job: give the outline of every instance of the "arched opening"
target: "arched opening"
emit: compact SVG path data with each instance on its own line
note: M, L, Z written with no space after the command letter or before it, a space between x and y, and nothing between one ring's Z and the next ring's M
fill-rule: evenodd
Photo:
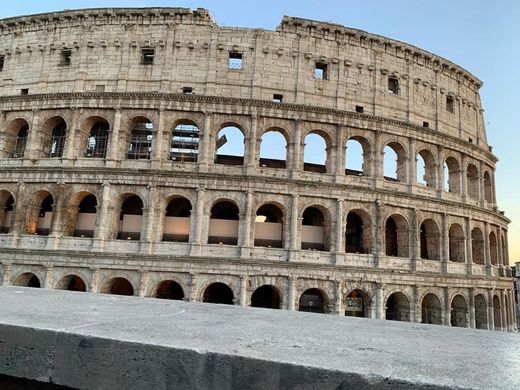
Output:
M197 162L198 158L200 139L200 134L199 129L196 124L190 121L182 121L173 129L170 145L170 152L169 156L172 161L179 162Z
M10 232L12 221L14 206L14 199L12 195L7 191L0 191L0 234L6 234Z
M345 232L345 249L346 253L355 253L368 254L371 250L371 234L369 214L362 210L352 210L347 215L347 222Z
M142 159L147 160L151 158L152 145L154 128L153 123L145 117L138 117L131 120L131 131L127 153L127 159L136 160Z
M384 177L386 180L393 181L406 182L407 175L406 174L406 152L403 146L396 142L389 142L384 148Z
M299 311L307 312L320 313L327 313L328 303L327 297L322 290L315 288L311 288L304 291L299 300Z
M286 169L287 141L284 135L280 131L272 130L264 133L261 138L260 151L260 158L259 163L260 167L277 168L282 169Z
M81 277L74 275L69 275L64 277L60 280L60 282L56 285L56 289L67 290L71 291L84 292L86 291L86 287L85 283Z
M408 248L409 242L407 221L401 215L395 214L387 218L385 225L385 253L387 256L408 257Z
M16 119L7 126L6 131L4 136L7 137L6 142L5 149L7 152L7 157L12 158L23 158L25 154L29 130L29 124L23 119Z
M97 205L97 201L96 197L92 194L88 194L80 201L77 210L77 217L75 226L73 234L76 237L93 237L94 235L96 220Z
M209 224L208 244L217 244L238 245L239 214L239 209L235 204L229 201L221 201L212 206Z
M475 324L477 329L488 329L487 316L487 306L485 298L482 294L475 295Z
M355 136L346 141L345 170L345 175L364 176L368 176L370 173L370 166L371 162L370 153L370 143L364 138Z
M302 228L301 249L309 249L321 251L328 251L328 245L325 228L325 217L322 211L316 207L309 207L304 210L302 218Z
M491 203L493 203L493 187L491 177L489 173L490 172L485 171L484 176L484 194L486 202Z
M442 315L441 304L439 298L435 294L429 293L422 299L421 310L422 315L421 320L422 323L440 325L442 324Z
M140 240L142 223L143 209L143 204L141 198L136 195L128 195L124 200L121 207L118 229L117 239L128 240Z
M490 255L490 260L492 265L498 265L498 246L496 236L494 232L490 232L489 235Z
M271 285L263 285L255 290L252 295L251 302L251 307L257 307L275 309L280 309L280 295L275 287Z
M273 204L264 204L256 211L255 226L254 245L260 247L266 247L283 248L283 213L279 207Z
M244 146L245 139L242 130L234 125L228 125L220 130L217 135L216 146L216 154L215 163L225 165L243 165L244 161L244 154L245 144Z
M39 288L41 287L41 283L39 279L35 274L31 273L25 273L19 276L18 276L13 285L22 287Z
M317 133L312 132L307 135L304 139L304 171L323 173L327 173L327 160L328 156L327 149L328 151L327 143L324 137Z
M156 289L155 298L163 299L178 300L183 300L185 296L182 287L176 282L172 280L165 280L160 283Z
M397 292L390 295L387 300L386 305L386 314L385 319L389 320L410 322L410 304L408 299L404 293L401 292Z
M460 166L458 162L455 158L450 156L450 157L446 158L444 165L444 174L445 180L444 187L446 191L453 193L461 193L461 171Z
M451 305L451 326L458 327L468 327L468 309L467 304L465 298L460 295L456 295L453 299Z
M469 164L467 168L467 194L471 197L477 199L479 198L479 175L478 170L475 165L471 164Z
M203 296L203 302L208 303L234 305L234 296L233 292L230 287L223 283L216 282L209 285L205 290Z
M87 140L87 144L85 153L85 157L90 158L105 158L107 150L109 135L109 131L110 127L108 122L100 117L92 126L89 134Z
M38 235L47 236L50 234L51 228L54 201L52 195L48 194L42 201L39 210L37 223L35 232L34 233Z
M183 197L175 197L167 205L164 223L162 241L179 242L189 242L189 238L191 223L191 214L192 206L190 201Z
M458 224L455 223L450 226L449 231L449 257L450 261L459 262L465 262L465 249L464 245L465 239L463 228Z
M430 188L435 188L436 184L436 164L435 159L433 155L429 150L423 149L417 153L417 183L424 185Z
M493 298L493 304L494 324L494 329L497 330L501 330L502 328L501 308L500 301L497 295L496 294Z
M126 279L122 277L115 277L106 282L102 288L100 289L100 293L105 293L109 294L118 295L130 296L134 295L134 289L131 283Z
M436 260L440 260L440 249L441 245L440 238L440 233L437 225L434 220L430 219L425 219L422 223L420 227L420 255L422 259Z
M476 264L484 264L484 240L482 231L477 227L472 230L471 234L472 244L472 261Z
M370 299L362 290L357 289L350 292L345 299L344 305L345 307L345 316L361 317L370 318Z
M50 140L47 153L47 156L51 158L58 158L63 156L66 140L66 136L67 126L65 121L62 118L58 117L56 118L52 118L46 122L53 124L52 129L50 136Z

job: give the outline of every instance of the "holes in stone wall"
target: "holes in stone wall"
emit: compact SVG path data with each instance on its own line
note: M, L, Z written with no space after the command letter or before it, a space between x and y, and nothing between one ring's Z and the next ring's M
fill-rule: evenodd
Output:
M244 161L245 139L242 130L235 125L231 124L224 127L218 132L216 140L216 154L215 163L225 165L243 165Z
M287 144L285 136L279 131L275 130L271 130L264 133L261 138L259 166L262 167L284 169L286 168Z

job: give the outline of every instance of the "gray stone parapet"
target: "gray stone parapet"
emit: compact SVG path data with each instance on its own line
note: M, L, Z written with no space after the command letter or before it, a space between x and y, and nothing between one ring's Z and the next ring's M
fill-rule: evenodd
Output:
M2 308L0 319L0 374L79 388L113 389L117 388L234 389L375 389L428 388L514 389L520 387L520 375L517 370L520 347L517 334L499 333L480 330L454 329L438 326L226 306L60 291L2 287L0 293Z

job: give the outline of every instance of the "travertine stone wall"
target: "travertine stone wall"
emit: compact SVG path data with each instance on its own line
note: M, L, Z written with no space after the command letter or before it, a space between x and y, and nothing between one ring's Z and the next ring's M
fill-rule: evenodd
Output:
M321 289L329 313L344 314L344 300L352 290L364 291L368 317L384 318L388 298L395 292L407 297L410 321L423 321L421 307L427 294L434 294L441 304L443 325L462 310L468 326L511 330L515 325L511 274L507 270L507 220L497 207L494 185L495 157L487 143L478 90L482 83L467 71L440 57L399 41L327 23L284 17L276 31L219 27L204 9L154 8L146 9L104 9L69 11L1 20L0 73L0 208L2 264L0 270L2 284L19 284L29 273L35 275L43 287L58 288L66 276L75 275L84 281L89 291L100 292L113 277L125 277L139 296L155 296L159 282L173 279L182 287L186 300L202 300L205 288L217 280L230 286L236 304L249 305L255 288L268 284L280 291L280 307L291 310L298 308L299 297L310 288ZM223 199L236 205L239 211L237 245L208 244L208 228L212 206ZM264 204L275 204L283 214L283 238L281 248L254 246L256 211ZM192 206L188 242L163 242L165 211L170 201L182 195ZM175 126L188 122L198 126L200 138L197 162L171 161L169 148ZM245 155L242 165L215 164L217 133L225 126L239 127L244 136ZM117 240L121 206L129 195L138 195L143 204L140 240ZM313 206L323 212L326 250L302 250L303 212ZM272 129L281 132L287 143L286 168L274 168L260 164L261 135ZM137 118L146 118L154 125L150 159L127 160L128 142ZM73 236L80 200L91 193L96 199L96 223L92 238ZM327 160L319 173L304 168L305 136L318 133L326 142ZM109 125L105 158L87 158L86 146L93 124L102 119ZM348 212L354 212L363 220L363 253L347 253L345 239ZM353 175L345 171L346 142L352 138L363 145L363 172ZM41 203L49 193L53 198L53 216L48 235L34 234ZM389 180L383 176L384 147L390 145L398 153L398 180ZM49 159L49 143L53 129L61 120L66 127L63 154ZM391 217L396 223L396 255L389 255L386 223ZM23 155L13 154L15 141L24 125L28 134ZM426 186L416 183L418 154L426 160ZM229 54L242 55L241 69L229 69ZM153 63L143 63L143 50L153 50ZM450 192L445 190L445 164L450 166ZM467 309L454 308L454 298L461 296ZM398 82L398 91L389 92L389 80ZM317 77L315 67L325 69L324 77ZM274 94L283 96L283 102L273 102ZM8 212L12 214L9 226L4 221ZM428 254L421 253L421 245L428 245Z

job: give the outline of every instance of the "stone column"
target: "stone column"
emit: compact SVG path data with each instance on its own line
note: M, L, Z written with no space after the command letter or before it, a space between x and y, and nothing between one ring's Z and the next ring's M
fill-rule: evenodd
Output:
M461 159L461 194L464 202L465 202L468 196L467 177L467 158L465 154L462 154Z
M6 124L6 111L0 110L0 130L1 128L3 133L0 139L0 154L1 158L8 158L10 154L9 152L10 152L7 148L7 143L8 145L7 139L12 137L16 139L16 135L12 135L7 133Z
M420 228L418 218L418 210L414 208L412 211L412 216L410 234L411 237L410 242L410 246L411 268L414 272L417 268L417 261L420 257L419 249L418 246L420 242Z
M448 261L450 260L449 239L449 232L448 217L445 212L442 216L442 249L441 253L442 269L442 273L445 274L448 272Z
M345 176L345 162L347 149L346 142L343 137L342 126L337 124L336 129L336 155L335 164L336 182L338 182L338 179Z
M380 266L380 257L384 255L384 251L382 247L382 210L383 204L378 198L375 203L375 223L373 224L372 237L373 246L374 262L376 268Z
M408 178L409 192L412 193L414 192L414 187L416 183L417 179L417 165L416 146L416 142L414 138L408 138L408 145L409 149L408 158L409 165Z
M45 271L45 277L43 285L43 288L48 289L52 289L53 287L53 267L51 264L50 266L46 266L44 267Z
M475 297L474 288L469 288L469 303L468 307L469 311L469 326L472 328L476 328L476 320L475 315L476 317L475 310Z
M204 119L204 129L199 134L199 147L198 164L199 172L207 172L209 168L210 160L213 156L214 151L216 145L213 141L212 126L212 113L206 111Z
M494 292L492 289L488 290L488 300L487 298L488 304L487 311L488 325L488 329L491 330L495 330L494 322L494 311L493 300Z
M145 270L144 270L140 272L140 280L138 292L138 296L141 297L146 297L147 295L148 286L149 278L149 272Z
M512 288L510 291L509 289L510 302L511 302L510 306L511 316L511 326L510 330L514 332L517 328L516 317L516 311L515 296L514 291Z
M90 269L92 273L90 287L90 292L98 293L101 287L100 284L101 280L100 279L100 272L98 268L92 268Z
M11 263L7 262L4 262L2 265L2 272L3 270L2 279L2 286L9 286L11 281L12 267Z
M99 240L101 245L98 246L102 249L104 245L104 241L108 240L111 227L111 213L112 209L111 204L112 197L111 192L111 186L108 181L104 181L102 185L101 192L100 196L98 198L96 222L95 230L94 235L95 240Z
M109 146L107 153L107 160L115 161L122 159L118 152L119 146L119 138L121 131L121 124L122 112L120 108L116 106L115 110L114 119L110 135L110 139Z
M437 177L438 175L437 185L438 197L442 199L445 190L444 186L445 180L444 173L444 163L443 156L444 148L438 144L437 149L437 163L438 161L437 168ZM437 125L436 128L438 129Z
M376 283L376 318L379 319L383 319L384 304L383 299L383 285L380 283Z
M75 149L78 149L82 146L78 143L81 141L80 136L81 130L80 115L80 111L78 108L74 108L72 114L72 119L69 127L66 133L66 139L64 148L63 157L67 159L71 159L79 157L84 157Z
M295 277L289 277L288 282L287 306L287 310L295 311L296 309L296 283L297 281Z
M490 230L490 226L489 222L485 222L484 243L484 260L486 267L486 274L489 278L491 275L491 251L489 238Z
M384 179L383 164L384 153L381 149L380 140L380 131L375 132L374 144L373 148L371 152L372 153L371 166L371 175L373 179L372 185L375 189L378 185L378 181Z
M244 140L245 144L244 149L244 162L246 174L251 175L255 175L258 166L257 159L257 135L258 117L256 113L253 113L251 119L251 126L249 132L246 136Z
M449 291L448 287L444 287L443 289L444 295L444 312L443 325L450 326L451 326L451 308L449 296Z
M422 316L421 310L419 306L419 293L418 289L416 285L414 285L413 288L413 294L412 298L411 307L410 318L411 322L421 322L421 314Z
M204 237L202 237L203 233L202 225L205 218L204 212L205 200L205 189L199 188L197 191L197 196L195 208L195 213L192 217L191 226L192 231L190 235L191 239L191 255L199 256L200 252L202 243Z
M335 256L335 260L336 264L344 257L345 249L345 230L346 226L345 205L345 201L342 199L337 199L336 212L336 224L335 228L336 234L334 245Z
M168 132L166 127L167 125L165 111L162 109L159 110L158 124L157 129L154 135L152 142L151 160L152 160L151 166L155 169L159 169L161 165L161 162L164 158L164 154L165 138Z
M197 278L197 274L190 273L189 276L188 286L188 290L184 299L185 301L194 302L196 301L196 296L197 292L196 290Z
M481 207L484 207L486 201L485 198L485 194L484 173L484 163L481 159L481 161L479 161L479 183L478 181L479 186L479 190L478 192L479 196L479 200Z
M25 207L24 198L27 202L30 196L26 192L26 184L22 181L17 182L17 188L14 200L13 213L11 221L11 225L9 234L12 235L11 244L14 247L16 247L18 238L20 234L24 234L26 231L26 215L27 211Z
M344 316L343 303L342 290L340 281L335 281L334 284L335 303L334 307L335 313L337 315Z
M290 233L289 231L290 239L290 245L289 247L291 251L296 251L300 249L298 246L299 228L299 197L296 193L292 195L291 212L291 219L290 217L291 224Z
M239 305L242 306L247 306L247 290L248 276L243 274L240 278Z
M40 110L33 110L33 118L27 140L25 157L32 159L36 159L40 157L41 152L41 148L40 146L42 133L40 127Z
M148 199L146 203L146 209L143 208L143 219L142 217L143 225L141 231L141 252L149 254L153 252L154 227L154 224L157 219L156 214L156 209L158 201L157 197L158 193L157 187L154 185L148 185Z
M303 170L303 164L301 156L302 152L301 125L301 121L296 119L295 124L295 130L294 135L292 141L292 159L291 157L292 165L290 168L291 173L291 177L294 178L298 175L299 172Z
M250 252L253 245L252 239L251 234L252 236L252 223L254 223L253 210L252 212L253 204L253 199L254 193L249 190L245 194L245 210L241 214L239 224L240 224L239 233L239 237L238 242L241 247L241 257L250 257Z
M473 259L472 250L471 224L471 218L466 218L465 222L465 238L466 250L465 252L466 256L467 274L470 275L472 274L472 263Z

